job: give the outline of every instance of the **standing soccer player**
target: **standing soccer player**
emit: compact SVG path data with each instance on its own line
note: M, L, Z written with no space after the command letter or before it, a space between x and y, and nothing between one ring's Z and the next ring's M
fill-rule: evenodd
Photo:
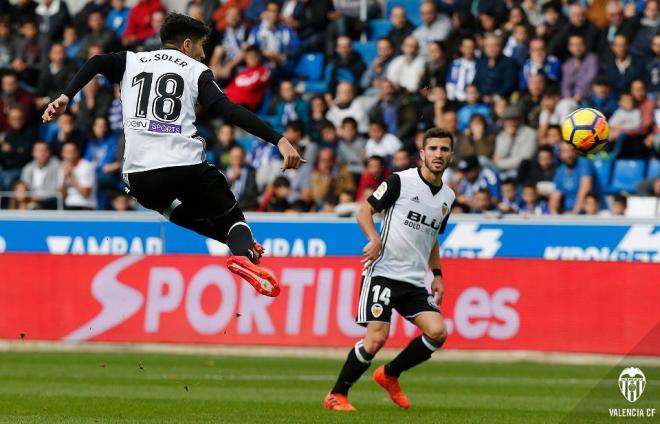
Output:
M155 51L135 53L127 51L94 56L84 64L60 97L48 105L43 115L43 121L47 123L64 112L71 98L98 74L105 76L110 82L120 84L123 119L126 144L122 173L128 191L144 206L160 213L171 222L228 245L233 255L227 262L229 269L251 283L259 293L269 296L278 296L279 285L275 278L263 268L256 266L263 252L261 245L255 241L224 175L205 160L205 140L198 136L194 123L196 119L195 107L198 102L208 111L266 141L277 145L284 159L283 169L297 168L304 162L286 138L273 130L252 113L230 101L217 85L209 68L200 62L204 57L203 47L210 31L204 23L184 15L173 13L166 17L160 32L163 48Z
M389 363L376 369L373 379L388 392L392 401L401 408L408 409L409 402L399 385L398 379L401 373L429 359L434 352L441 347L447 336L446 326L438 308L444 292L440 264L438 236L444 232L455 195L453 191L442 183L442 174L453 158L453 139L451 133L443 129L433 128L424 133L423 146L420 152L422 166L391 174L360 207L357 216L358 223L370 242L363 248L365 269L363 276L356 322L367 327L367 335L352 348L334 386L325 398L324 407L342 412L356 410L347 399L349 389L369 367L372 360L385 343L389 334L392 308L421 329L422 335L412 340L404 350ZM426 290L424 280L429 267L434 276L430 295ZM380 234L375 229L373 214L384 210Z

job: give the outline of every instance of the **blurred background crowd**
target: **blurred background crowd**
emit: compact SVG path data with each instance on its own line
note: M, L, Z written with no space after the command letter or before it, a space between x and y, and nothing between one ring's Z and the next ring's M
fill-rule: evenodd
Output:
M657 0L437 0L192 0L178 9L212 27L204 59L229 98L251 110L283 134L300 150L308 162L298 170L281 171L281 158L275 146L263 143L215 116L198 111L198 128L208 145L207 160L223 170L243 210L273 212L329 212L348 216L390 173L416 166L421 137L429 127L444 127L455 135L455 160L443 179L458 193L452 213L633 215L655 216L660 195L660 18ZM159 29L167 12L160 0L139 0L129 7L124 0L91 0L73 14L65 1L0 0L0 208L133 210L141 207L122 192L121 167L123 136L119 89L98 75L72 100L70 110L53 123L44 126L39 119L45 105L58 96L84 61L97 54L125 49L136 51L159 49ZM560 122L577 107L594 107L609 119L611 141L607 150L590 157L580 157L561 141Z

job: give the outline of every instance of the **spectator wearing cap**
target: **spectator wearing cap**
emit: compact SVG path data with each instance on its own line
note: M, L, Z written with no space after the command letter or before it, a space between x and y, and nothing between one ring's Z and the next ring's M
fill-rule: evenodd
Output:
M478 114L490 121L492 118L490 107L485 104L480 102L480 94L476 85L468 85L466 92L466 104L459 109L457 113L458 125L458 130L463 133L468 127L472 116Z
M569 36L568 49L571 55L562 66L562 78L561 89L562 97L567 98L572 98L578 103L591 94L591 83L598 73L599 67L598 57L593 53L587 51L587 46L584 37L577 34Z
M122 42L124 46L133 46L141 43L148 38L152 36L155 32L151 22L152 14L156 11L165 11L165 9L159 0L139 0L131 9L129 13L125 31L123 35Z
M369 138L365 146L365 155L368 157L375 156L379 156L385 159L385 163L389 165L394 154L403 147L403 143L393 134L387 133L385 125L382 121L372 120L369 125Z
M614 37L610 47L612 55L607 59L603 65L604 74L607 76L612 87L614 94L617 95L624 91L629 90L630 85L633 80L644 78L645 71L644 60L640 57L631 55L629 49L629 42L625 35L619 34Z
M362 75L360 83L360 86L364 93L364 95L371 96L379 95L380 87L380 82L386 79L387 71L389 65L394 57L395 50L390 39L384 37L377 40L376 46L377 55Z
M351 39L347 36L342 36L337 39L335 53L330 60L328 65L329 69L328 71L329 75L328 86L329 91L334 91L339 81L344 81L352 83L356 93L360 91L360 80L366 68L361 56L353 50Z
M422 56L426 56L427 45L433 41L444 41L447 37L451 29L452 25L450 18L444 14L438 12L436 5L432 0L424 0L420 7L420 14L422 21L421 25L414 30L412 34L418 41L420 50Z
M532 75L543 74L549 80L554 83L558 83L561 78L561 62L555 57L547 54L546 44L543 38L537 37L530 40L529 45L529 57L524 63L521 69L520 78L520 83L519 88L523 91L527 91L529 79Z
M551 213L556 214L561 213L578 214L583 210L586 196L592 189L594 185L594 172L590 162L586 159L578 156L576 152L566 143L562 143L560 149L560 164L554 177L555 191L551 194L549 204Z
M587 10L582 4L576 3L570 6L569 15L569 21L555 37L553 37L549 45L549 52L561 60L567 59L569 54L574 55L570 50L570 38L576 35L580 36L584 41L585 52L595 52L598 46L599 38L598 28L587 19ZM566 71L562 75L567 76ZM568 45L568 51L565 49Z
M518 71L517 66L514 60L502 54L502 43L500 37L494 34L487 34L484 40L484 56L477 61L474 82L483 96L483 100L487 103L492 103L494 96L508 98L510 94L518 88Z
M460 57L452 61L449 67L446 84L447 98L452 101L465 101L466 97L466 90L467 86L473 83L476 72L476 64L475 55L476 43L474 39L470 37L465 37L460 43Z
M612 94L609 80L605 75L600 75L593 79L591 94L580 102L580 107L587 107L595 109L601 112L605 117L609 118L617 108L617 102L616 97Z
M407 92L404 90L396 90L392 82L388 80L383 80L380 85L380 97L371 111L370 118L381 122L385 124L387 132L396 136L399 140L406 141L411 140L414 136L417 124L417 114L415 106Z
M465 133L465 137L462 137L455 147L455 158L459 161L469 156L482 156L488 160L492 160L495 148L495 136L490 129L486 118L480 114L472 114L468 127Z
M537 146L536 134L534 130L528 126L522 123L522 111L516 106L508 106L502 115L504 123L504 129L496 136L495 145L495 150L493 162L498 169L514 177L520 164L523 160L532 158L536 150Z
M396 87L400 87L406 89L409 93L414 93L418 90L421 77L424 70L424 59L418 54L419 50L419 46L417 40L412 36L407 36L403 43L401 55L393 59L388 68L387 73L387 79L394 83Z
M31 201L35 203L35 208L42 209L57 209L56 195L58 188L57 183L60 164L58 159L51 157L51 153L48 144L42 141L37 141L32 148L32 156L33 160L24 166L22 170L20 179L26 184L31 193Z
M472 203L473 198L478 191L485 188L490 194L493 203L498 203L500 195L500 180L498 174L494 170L489 167L482 167L477 156L468 156L458 162L457 170L461 173L458 181L457 202L468 205Z
M326 113L326 118L332 122L335 127L339 127L344 118L351 117L355 119L358 124L358 131L362 134L367 134L369 122L367 110L360 99L356 99L354 89L352 84L348 82L340 82L337 86L335 98L333 104Z
M397 53L400 53L400 49L406 37L412 34L416 27L408 20L405 9L401 6L396 6L392 8L390 16L390 22L392 27L386 36L392 43Z
M541 111L541 105L543 93L546 85L545 82L546 80L543 74L538 74L530 76L527 92L520 98L516 104L524 114L524 120L525 124L537 130L539 126L539 118Z

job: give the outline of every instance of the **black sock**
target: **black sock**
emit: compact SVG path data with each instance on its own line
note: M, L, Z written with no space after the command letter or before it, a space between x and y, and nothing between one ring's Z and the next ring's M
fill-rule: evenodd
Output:
M249 257L247 258L253 261L253 254L252 250L253 244L253 238L252 233L247 223L241 221L235 223L229 230L227 237L227 244L233 255Z
M429 359L433 353L441 346L444 341L435 340L423 334L410 342L403 351L385 366L385 373L390 376L398 378L402 372L407 370Z
M351 387L369 367L374 356L368 353L364 348L363 341L359 341L349 353L347 358L341 370L336 383L330 393L338 393L346 395Z

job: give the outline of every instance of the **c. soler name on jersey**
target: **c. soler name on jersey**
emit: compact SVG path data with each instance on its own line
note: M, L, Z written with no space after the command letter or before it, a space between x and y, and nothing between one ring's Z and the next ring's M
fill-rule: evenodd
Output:
M439 222L434 219L429 223L425 221L427 221L427 216L417 212L410 210L407 215L407 219L404 221L404 225L411 228L418 230L423 231L427 234L432 235L437 233L441 226L443 222Z
M144 56L139 57L139 60L144 63L152 61L160 61L164 60L172 62L183 67L187 66L189 64L180 58L164 53L154 53L153 58L149 58Z

